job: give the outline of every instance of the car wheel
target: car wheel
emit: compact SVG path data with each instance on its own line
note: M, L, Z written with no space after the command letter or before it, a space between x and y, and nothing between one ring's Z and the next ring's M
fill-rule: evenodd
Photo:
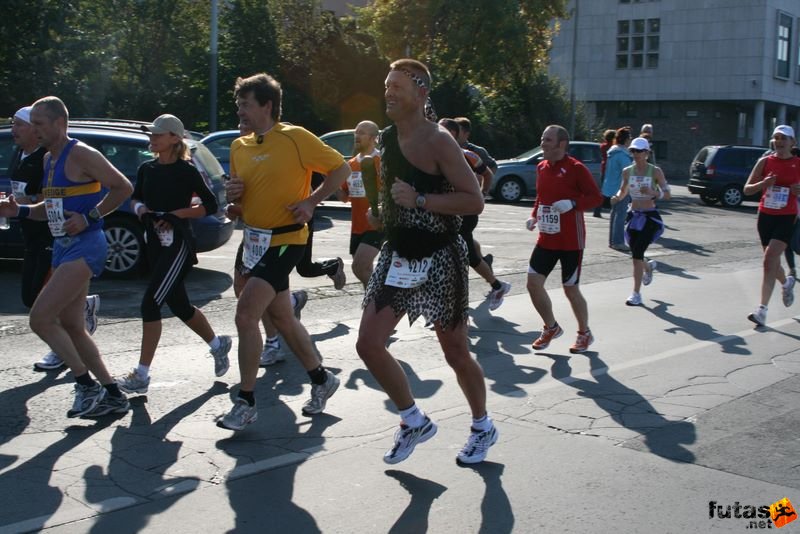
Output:
M713 196L705 194L700 194L700 198L705 204L710 206L715 204L719 201L718 197Z
M524 190L524 186L521 180L516 177L506 177L501 180L496 187L494 196L504 202L511 203L519 201L522 198Z
M720 197L720 200L723 206L728 207L737 207L742 203L743 199L743 194L742 189L738 186L732 185L726 187L723 191Z
M122 218L112 218L105 221L104 231L108 247L107 259L104 273L108 276L114 278L128 278L136 276L139 272L144 260L145 252L143 232L141 226L136 222Z

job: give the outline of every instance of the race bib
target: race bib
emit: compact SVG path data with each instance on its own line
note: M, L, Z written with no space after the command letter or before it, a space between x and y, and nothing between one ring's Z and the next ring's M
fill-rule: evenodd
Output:
M540 205L537 214L537 224L539 227L540 232L547 234L556 234L560 232L560 214L553 211L549 205Z
M24 182L11 180L11 191L13 195L17 198L25 196L25 189L27 184Z
M244 233L243 257L242 258L244 267L248 270L252 270L269 248L272 234L271 230L266 230L245 226Z
M349 192L349 197L354 197L361 198L366 197L366 193L362 177L362 173L354 171L350 175L347 180Z
M787 205L790 191L789 187L775 186L774 185L765 190L764 205L765 208L774 209L779 209L783 208Z
M648 176L629 176L629 191L631 198L635 200L648 199L652 199L652 194L645 194L641 192L642 187L652 189L652 177Z
M66 233L63 227L65 220L63 208L63 198L47 198L45 201L46 212L50 231L53 237L61 237L67 234Z
M174 238L174 233L173 228L166 229L155 227L155 230L161 245L164 247L168 247L172 245Z
M403 258L393 251L390 268L386 278L385 285L401 288L412 288L420 286L428 280L428 271L432 263L432 257L427 257L417 260Z

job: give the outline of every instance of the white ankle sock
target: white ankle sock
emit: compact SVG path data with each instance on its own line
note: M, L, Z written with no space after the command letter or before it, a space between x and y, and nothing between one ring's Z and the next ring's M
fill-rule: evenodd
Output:
M481 419L473 419L472 424L472 428L481 432L489 430L492 427L493 423L487 412L486 416L485 414Z
M215 336L208 344L211 349L212 350L216 350L220 347L221 343L221 342L218 336Z
M150 366L144 365L140 363L137 367L136 371L138 376L144 379L148 378Z
M412 428L417 428L421 426L425 423L425 413L416 406L414 403L411 407L400 411L400 415L404 424Z

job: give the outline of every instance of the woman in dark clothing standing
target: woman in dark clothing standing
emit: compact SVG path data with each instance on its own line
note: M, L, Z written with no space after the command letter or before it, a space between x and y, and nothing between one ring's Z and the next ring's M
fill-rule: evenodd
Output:
M229 368L228 352L232 349L230 336L216 336L203 313L190 303L184 284L185 277L197 261L189 219L202 217L219 209L214 195L190 161L188 147L183 140L184 126L177 117L168 114L157 117L152 125L144 128L150 135L150 148L157 155L156 159L143 163L138 170L137 181L131 199L132 210L145 224L149 260L151 264L151 279L143 297L141 307L143 330L140 359L137 367L118 381L120 389L128 393L146 393L150 382L149 371L162 331L160 308L166 303L172 312L208 344L215 361L215 375L222 376ZM192 205L193 194L200 198L202 204Z

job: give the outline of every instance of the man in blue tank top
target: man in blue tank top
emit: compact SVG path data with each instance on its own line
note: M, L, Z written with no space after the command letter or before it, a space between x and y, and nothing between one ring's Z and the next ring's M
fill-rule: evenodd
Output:
M36 204L18 205L13 197L0 204L0 215L47 221L53 240L52 277L36 298L30 313L30 327L69 367L76 381L74 404L67 413L67 417L94 416L125 412L131 407L106 368L95 344L86 329L83 312L91 278L101 275L105 264L107 245L103 230L102 218L120 205L133 192L130 182L95 149L67 136L68 110L58 97L49 96L35 102L31 111L31 122L41 143L49 152L45 155L42 200ZM102 188L109 190L104 196Z

